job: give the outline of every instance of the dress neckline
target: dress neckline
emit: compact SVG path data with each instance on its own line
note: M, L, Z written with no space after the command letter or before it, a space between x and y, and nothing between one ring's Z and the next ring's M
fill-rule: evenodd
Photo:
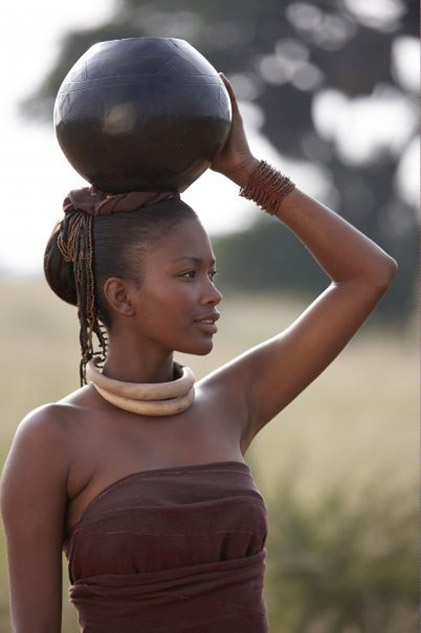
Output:
M246 463L239 460L230 460L226 461L221 461L172 466L154 469L141 470L130 473L116 480L107 486L86 505L77 521L66 530L65 542L69 540L76 529L83 521L89 510L102 498L120 485L133 478L150 475L157 475L169 473L185 472L189 470L199 472L214 472L216 468L235 467L239 467L243 468L245 474L250 474L250 468Z

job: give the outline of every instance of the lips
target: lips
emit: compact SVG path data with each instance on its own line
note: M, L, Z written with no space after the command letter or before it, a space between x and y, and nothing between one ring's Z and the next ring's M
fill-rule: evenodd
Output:
M215 334L217 331L217 327L214 323L220 318L220 314L216 312L212 312L194 321L197 326L204 332L208 334Z
M210 323L214 324L220 317L220 314L217 312L212 312L195 319L195 322L201 323L205 322L206 323Z

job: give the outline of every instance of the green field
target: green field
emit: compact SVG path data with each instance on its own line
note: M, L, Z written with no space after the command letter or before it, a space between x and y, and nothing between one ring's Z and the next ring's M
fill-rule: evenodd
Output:
M260 433L246 456L268 505L270 528L266 593L272 633L382 633L415 632L417 617L417 575L418 387L418 347L414 323L400 331L365 326L337 360L306 391ZM3 462L17 424L27 411L78 387L78 333L75 309L57 300L41 279L0 279L1 300L0 331L3 364L0 383L2 422L0 429L0 466ZM303 309L306 303L286 297L239 296L225 299L221 307L222 316L213 354L204 358L188 357L188 362L198 377L287 326ZM8 622L7 579L4 540L0 540L0 633L11 631ZM73 612L65 597L63 633L74 633L78 630Z

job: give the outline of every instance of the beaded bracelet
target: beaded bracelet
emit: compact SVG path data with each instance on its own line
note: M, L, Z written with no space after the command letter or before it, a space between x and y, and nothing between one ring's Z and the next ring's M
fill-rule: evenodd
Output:
M251 173L245 186L240 189L239 195L246 198L254 201L258 206L269 214L274 215L285 196L289 194L296 186L288 177L283 175L265 161L261 160L255 170Z

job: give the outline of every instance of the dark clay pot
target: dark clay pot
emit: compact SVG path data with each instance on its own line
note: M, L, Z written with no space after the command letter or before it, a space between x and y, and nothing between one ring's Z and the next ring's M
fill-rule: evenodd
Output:
M206 170L227 139L231 121L231 106L228 94L214 67L187 42L177 39L149 37L117 40L95 44L78 60L63 81L55 101L54 120L58 141L69 162L86 180L106 191L114 193L137 190L184 190Z

